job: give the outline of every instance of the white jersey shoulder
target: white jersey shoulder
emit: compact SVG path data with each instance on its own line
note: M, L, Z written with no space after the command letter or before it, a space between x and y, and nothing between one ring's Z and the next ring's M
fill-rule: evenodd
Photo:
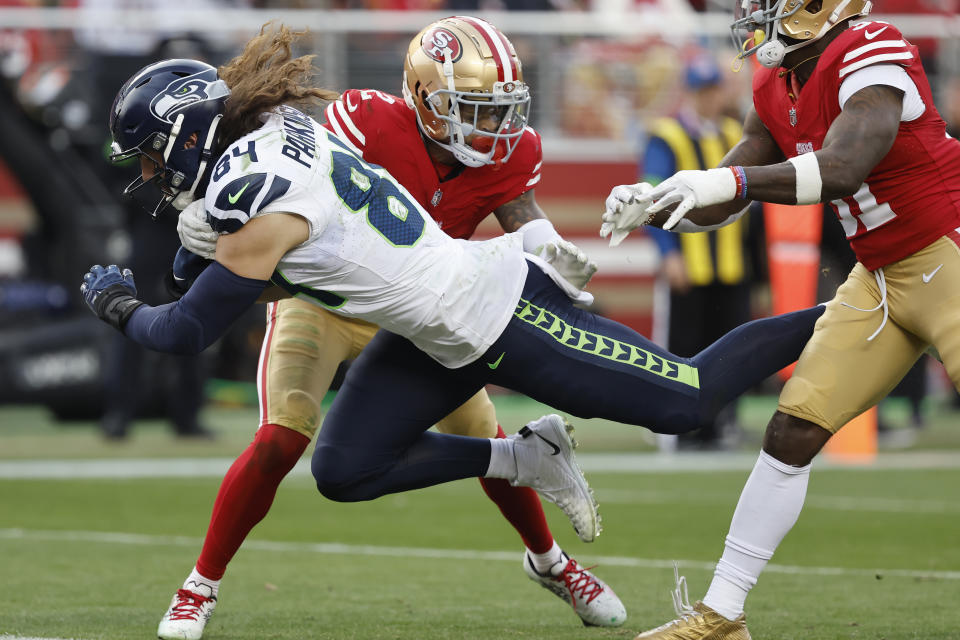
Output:
M454 240L445 234L413 198L384 168L365 162L348 144L300 112L285 108L266 116L264 126L232 144L217 162L205 204L212 226L223 232L237 231L249 218L281 211L303 216L312 228L308 240L282 256L272 280L293 296L313 302L342 315L364 319L410 339L414 344L446 366L459 367L481 356L504 329L515 308L527 272L519 234L509 234L482 243Z
M214 167L206 193L205 204L210 223L217 231L230 233L237 230L254 216L267 212L284 211L304 215L316 213L316 203L310 192L311 186L318 174L326 172L327 166L322 162L325 155L320 152L327 133L310 117L292 108L282 107L278 111L262 114L263 126L232 143L221 155Z

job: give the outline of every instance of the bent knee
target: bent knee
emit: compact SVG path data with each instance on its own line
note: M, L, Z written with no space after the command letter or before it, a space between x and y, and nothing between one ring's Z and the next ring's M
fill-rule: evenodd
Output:
M267 425L259 430L254 441L251 458L251 462L260 473L264 475L287 474L298 461L309 442L309 438L298 432L285 428L272 425Z
M830 431L810 421L777 411L768 424L763 441L763 450L780 461L795 466L805 466L810 463L832 435Z
M312 458L311 469L318 490L324 497L337 502L352 502L373 499L379 495L372 492L369 483L374 475L367 471L362 471L365 467L362 461L349 456L346 451L334 445L318 443Z

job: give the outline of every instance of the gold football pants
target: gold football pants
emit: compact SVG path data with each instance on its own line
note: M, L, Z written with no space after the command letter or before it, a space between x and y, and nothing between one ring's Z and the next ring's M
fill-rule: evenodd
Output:
M827 307L780 396L779 411L810 421L834 432L856 416L878 403L892 390L930 344L936 348L954 386L960 388L960 233L951 232L918 252L872 273L858 262ZM882 328L870 339L883 322L883 300L889 313Z
M345 318L329 312L314 304L293 298L267 304L267 328L261 351L257 383L260 402L260 424L275 424L286 427L312 438L321 422L321 402L329 389L340 362L355 358L371 339L378 329L375 325L359 320ZM485 391L481 390L466 402L437 424L437 429L445 433L478 437L496 437L497 422L493 405Z

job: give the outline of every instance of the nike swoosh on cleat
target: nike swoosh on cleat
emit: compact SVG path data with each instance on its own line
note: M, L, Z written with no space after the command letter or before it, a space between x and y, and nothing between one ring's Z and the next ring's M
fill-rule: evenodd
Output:
M492 370L494 370L498 368L505 354L505 352L503 352L494 363L487 363L487 366Z
M552 448L553 452L551 455L556 455L560 454L561 450L559 446L553 442L544 437L538 433L534 432L534 434Z
M233 194L228 194L228 200L230 204L235 204L248 187L250 183L248 182L243 185L243 187L237 193Z
M877 36L881 33L886 30L887 27L884 27L872 33L864 29L864 35L866 39L871 40Z
M923 283L929 283L939 270L942 268L943 264L942 263L936 267L931 273L928 274L923 272L922 277Z

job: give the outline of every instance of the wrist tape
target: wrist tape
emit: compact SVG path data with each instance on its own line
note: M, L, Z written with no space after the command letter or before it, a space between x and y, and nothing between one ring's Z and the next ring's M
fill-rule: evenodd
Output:
M819 204L822 200L822 179L818 159L812 151L789 159L787 161L794 165L796 172L796 204Z
M544 218L540 218L526 223L516 230L522 234L522 243L524 252L532 254L535 254L536 250L549 242L562 239L550 221Z

